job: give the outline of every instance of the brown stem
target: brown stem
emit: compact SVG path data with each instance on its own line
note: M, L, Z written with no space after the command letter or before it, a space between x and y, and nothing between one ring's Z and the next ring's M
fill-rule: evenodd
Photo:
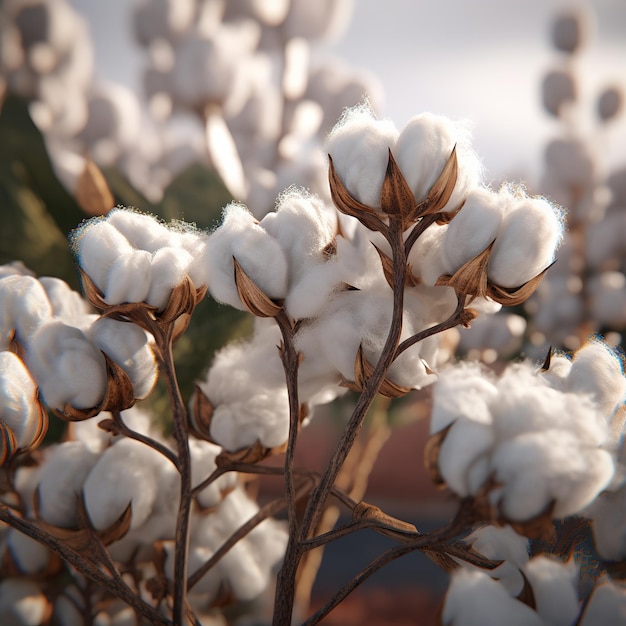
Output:
M162 369L165 377L173 419L173 431L178 453L177 464L180 475L180 495L176 525L174 568L173 621L176 626L182 626L186 615L187 595L187 565L189 545L190 516L192 503L191 462L188 435L188 426L187 413L177 380L172 352L172 335L174 328L174 324L168 324L163 332L154 334L156 341Z
M172 451L164 445L150 437L136 431L128 427L124 421L119 411L113 411L112 415L116 425L116 431L120 434L128 438L133 439L144 444L158 452L168 459L177 469L179 469L178 458Z
M61 541L43 530L36 524L13 514L7 506L0 503L0 520L55 552L67 563L87 578L123 601L139 613L152 624L160 624L164 626L172 626L172 622L144 601L119 577L112 578L106 575L96 564L89 561L86 556L79 553Z
M224 544L197 570L189 577L188 584L188 589L190 589L213 567L217 564L230 549L264 520L277 514L284 510L287 506L286 498L279 498L263 506L256 514L234 532ZM307 493L311 487L311 482L307 480L302 483L295 492L296 499L298 499Z
M284 562L278 576L273 622L274 626L287 626L291 623L295 593L295 581L299 563L303 553L302 541L307 539L312 530L317 527L323 508L344 462L360 431L366 414L389 367L394 359L402 328L403 301L406 272L406 259L400 219L390 218L389 241L392 249L393 267L393 308L392 319L387 339L378 362L372 374L358 400L351 417L338 444L318 487L313 491L308 503L298 535L290 535Z
M298 532L298 522L296 512L295 483L294 474L294 461L300 417L300 407L298 389L299 354L296 350L294 344L294 330L293 325L283 309L275 318L282 334L283 342L280 350L280 354L285 374L289 400L289 430L287 450L285 454L284 471L288 515L289 531L289 536L296 536Z
M442 322L424 330L410 337L402 342L397 348L396 353L394 358L396 358L403 352L410 347L423 340L431 336L456 326L460 324L465 306L465 294L457 294L457 307L450 317Z

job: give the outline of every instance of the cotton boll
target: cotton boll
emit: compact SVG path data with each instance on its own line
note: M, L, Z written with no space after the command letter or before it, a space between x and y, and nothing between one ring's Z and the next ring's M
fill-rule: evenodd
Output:
M336 171L343 184L357 200L371 207L379 207L382 184L386 172L389 150L395 146L399 134L392 122L376 120L369 107L361 106L347 110L328 136L327 150L331 157Z
M626 517L626 489L622 486L616 491L608 491L601 495L594 504L591 512L594 543L599 554L604 559L610 561L620 561L626 557L626 528L624 528L623 521Z
M97 406L103 399L107 382L105 362L101 352L94 347L84 333L59 321L50 321L42 326L33 338L27 349L26 360L28 366L39 386L46 402L50 407L61 410L67 404L77 409L85 409Z
M38 584L29 580L14 578L7 578L0 583L0 611L7 624L15 624L21 626L38 626L45 622L48 611L48 601L42 592Z
M278 244L256 221L250 212L242 205L232 203L225 208L223 221L220 227L212 233L208 242L205 258L207 278L211 295L217 300L243 310L244 308L238 295L234 280L233 257L235 257L244 270L257 285L270 297L284 297L287 285L287 266L285 258Z
M605 272L592 276L588 283L588 291L591 298L591 318L603 325L615 328L620 328L626 326L626 276L621 272Z
M621 211L609 211L602 220L588 225L585 231L585 246L584 257L589 266L595 269L600 269L622 255L624 250L624 242L626 238L626 215Z
M565 391L569 388L568 379L572 366L572 360L563 354L553 354L550 358L550 366L548 370L541 372L542 377L549 382L550 386L561 391Z
M38 489L39 509L42 519L55 526L67 528L75 528L77 523L77 515L83 484L87 475L98 459L98 456L79 441L63 442L55 448L46 456Z
M18 448L24 449L31 445L42 429L42 418L37 398L37 387L25 365L17 355L11 352L3 351L0 355L0 420L14 432Z
M117 259L112 265L109 273L105 295L106 302L113 305L131 302L144 302L150 290L152 256L149 252L141 250L135 250L125 255L120 254Z
M86 222L72 233L71 242L72 250L77 256L81 268L91 279L101 292L106 293L109 282L109 276L113 266L119 258L132 253L132 248L126 238L111 224L100 218L95 218Z
M352 12L354 0L321 0L315 3L311 3L304 0L291 0L288 12L282 27L287 37L302 37L308 39L334 39L340 36L347 26Z
M611 456L607 451L586 446L575 435L564 430L547 430L542 432L528 433L499 444L492 456L492 467L495 473L495 480L504 486L499 505L505 517L512 520L527 520L539 515L554 501L553 516L558 518L577 513L586 506L607 486L613 475L614 468Z
M510 626L546 626L545 622L527 605L511 597L504 586L494 580L485 573L464 568L459 568L452 574L452 580L445 599L442 623L446 626L499 626L503 624Z
M442 254L447 274L452 274L463 265L482 252L495 240L502 223L504 199L500 196L487 189L479 188L468 193L462 208L455 216L446 230L442 243Z
M195 5L193 0L145 0L136 6L133 16L134 35L142 46L148 46L155 40L161 39L174 40L185 32L192 24L195 14Z
M113 524L124 512L128 505L132 505L131 529L135 529L145 524L153 509L159 489L158 468L160 463L170 463L159 454L141 443L125 438L104 451L89 473L84 483L83 491L86 509L92 524L97 529L104 529Z
M443 210L454 210L459 207L468 191L479 184L481 177L481 166L477 156L471 148L468 127L458 122L454 122L444 117L425 113L411 118L401 133L393 150L396 160L417 202L424 200L442 172L455 146L459 165L457 180L451 196Z
M571 370L567 380L570 390L579 394L590 394L602 413L608 418L612 415L617 406L623 402L626 391L626 379L624 375L623 364L618 355L603 342L596 340L592 340L584 344L575 354Z
M513 355L521 349L527 321L522 316L504 313L486 316L480 316L472 321L471 328L460 328L460 350L465 353L474 350L495 350L497 354L505 358Z
M462 497L470 495L471 491L468 482L468 473L473 464L489 451L494 442L494 435L490 424L477 422L467 419L457 419L446 435L439 452L438 465L440 473L445 482L454 492ZM472 481L475 485L482 486L487 479L489 468L485 464L481 464L482 473L472 476Z
M626 614L626 595L622 587L609 581L596 586L593 591L589 601L586 606L579 626L595 626L601 624L612 624L616 625L624 623Z
M572 563L568 564L562 563L543 556L535 556L524 565L523 570L532 587L536 605L536 611L546 623L556 626L570 626L575 623L579 612L577 584L577 569Z
M91 312L89 305L86 300L83 299L79 293L71 289L67 283L61 279L49 276L45 276L38 279L45 291L52 308L52 314L60 319L69 325L80 326Z
M574 78L570 72L558 69L551 71L545 75L542 85L542 91L544 108L553 115L558 117L564 113L565 107L574 103L577 98L578 89Z
M192 469L192 483L194 487L210 476L212 472L216 469L215 459L221 451L220 447L209 442L192 439L189 439ZM217 506L221 502L224 492L235 488L237 481L237 477L235 472L228 472L212 483L200 492L197 497L198 501L202 507L208 508Z
M280 446L287 441L289 426L289 403L286 389L269 389L262 393L251 396L242 401L219 405L215 408L211 420L211 438L228 451L235 451L253 446L258 440L264 447L271 448Z
M450 225L441 225L433 224L421 235L416 243L411 249L408 260L412 273L421 279L425 285L434 286L439 278L441 276L447 273L444 251L444 243L446 239L446 235Z
M106 221L123 235L133 248L154 253L164 247L174 246L175 233L152 215L141 213L135 210L118 208L110 211L107 215Z
M28 574L35 574L45 569L49 562L51 553L48 548L26 535L11 527L7 532L6 545L13 559L21 572Z
M39 281L32 276L15 274L0 279L0 300L3 304L0 308L0 349L4 350L8 348L14 334L21 343L27 343L39 327L52 316L52 309L45 291Z
M284 305L290 316L295 320L313 318L321 314L338 287L341 275L341 267L339 263L330 260L319 264L315 264L296 281L291 284Z
M469 535L466 540L475 550L492 560L505 560L502 564L491 571L490 575L501 583L511 595L517 596L522 590L524 583L520 570L529 558L529 551L528 540L515 532L510 526L499 527L488 525L480 528Z
M528 198L517 201L504 218L501 230L497 237L489 258L488 271L488 278L497 285L510 288L519 287L543 271L553 259L562 235L562 226L561 217L553 206L542 198Z
M171 295L172 289L182 282L188 269L192 262L192 258L190 254L184 250L171 248L162 248L155 253L152 259L151 268L150 289L146 298L146 302L160 310L164 309Z
M133 387L134 396L139 399L144 398L150 393L156 381L157 375L157 366L155 357L149 342L149 336L143 330L131 323L119 321L106 317L101 317L91 325L88 335L96 347L106 354L127 373Z
M433 405L430 430L431 434L441 431L460 417L481 424L490 424L492 420L489 406L498 396L497 389L479 365L474 363L465 363L455 367L451 367L442 371L439 376L439 380L434 387Z

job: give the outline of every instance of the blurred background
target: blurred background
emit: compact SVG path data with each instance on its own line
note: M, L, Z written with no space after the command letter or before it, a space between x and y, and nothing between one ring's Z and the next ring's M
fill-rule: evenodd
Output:
M323 139L345 109L368 98L373 110L401 127L415 114L426 111L471 121L475 148L483 158L487 180L496 188L503 179L525 181L528 189L568 208L567 233L557 261L531 300L519 307L476 320L471 329L449 333L444 340L446 356L479 359L495 367L521 355L542 360L550 346L573 351L592 333L601 333L620 347L626 322L626 120L623 103L626 86L626 2L603 0L574 4L558 0L404 2L400 0L146 0L4 0L0 5L0 264L20 259L37 274L58 276L79 286L65 237L80 221L117 203L149 211L166 220L185 219L207 229L218 223L222 208L233 199L245 202L258 218L273 208L275 197L289 184L303 185L329 201ZM435 491L422 465L422 448L428 436L428 391L380 408L385 417L369 428L360 450L379 447L367 499L424 529L443 521L454 506L445 493ZM417 554L385 569L385 576L373 579L370 590L331 615L325 624L417 623L406 615L422 614L422 624L433 623L447 577ZM221 344L250 330L248 317L205 300L177 347L177 363L186 398ZM355 569L387 547L381 536L370 533L337 542L322 565L315 593L326 596ZM349 408L340 403L302 432L299 461L304 467L323 468ZM151 402L156 413L166 411L164 394L157 392ZM280 486L266 484L262 493L269 498ZM88 157L98 165L98 173L88 175ZM85 185L97 190L86 200Z

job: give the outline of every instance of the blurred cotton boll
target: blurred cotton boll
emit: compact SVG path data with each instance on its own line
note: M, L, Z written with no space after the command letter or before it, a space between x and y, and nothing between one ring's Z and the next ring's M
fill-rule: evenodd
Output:
M562 70L554 70L545 75L542 86L543 103L546 110L556 117L564 116L577 98L578 89L574 78L568 71Z
M13 624L21 626L37 626L43 623L49 614L49 603L38 584L29 580L13 578L9 578L0 582L0 611L7 624Z

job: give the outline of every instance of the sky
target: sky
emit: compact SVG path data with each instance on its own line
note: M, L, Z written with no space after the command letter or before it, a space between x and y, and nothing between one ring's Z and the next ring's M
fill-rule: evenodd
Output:
M578 6L589 6L596 16L592 37L575 60L582 79L579 84L583 99L581 123L588 133L598 134L594 121L595 98L604 86L617 83L626 89L626 2L622 0L593 0L584 5L563 0L437 0L356 0L352 19L342 38L324 45L322 52L338 56L352 66L367 70L378 77L385 94L383 115L392 119L400 129L415 114L426 111L469 120L473 126L474 146L482 157L488 177L497 180L503 177L513 177L536 181L541 169L542 151L546 141L560 133L560 126L542 110L540 86L544 73L560 64L564 59L550 46L551 21L561 10ZM130 0L72 0L72 4L90 21L99 76L138 88L142 63L141 55L133 43L129 20ZM607 129L603 150L610 165L626 165L626 117L625 113Z

